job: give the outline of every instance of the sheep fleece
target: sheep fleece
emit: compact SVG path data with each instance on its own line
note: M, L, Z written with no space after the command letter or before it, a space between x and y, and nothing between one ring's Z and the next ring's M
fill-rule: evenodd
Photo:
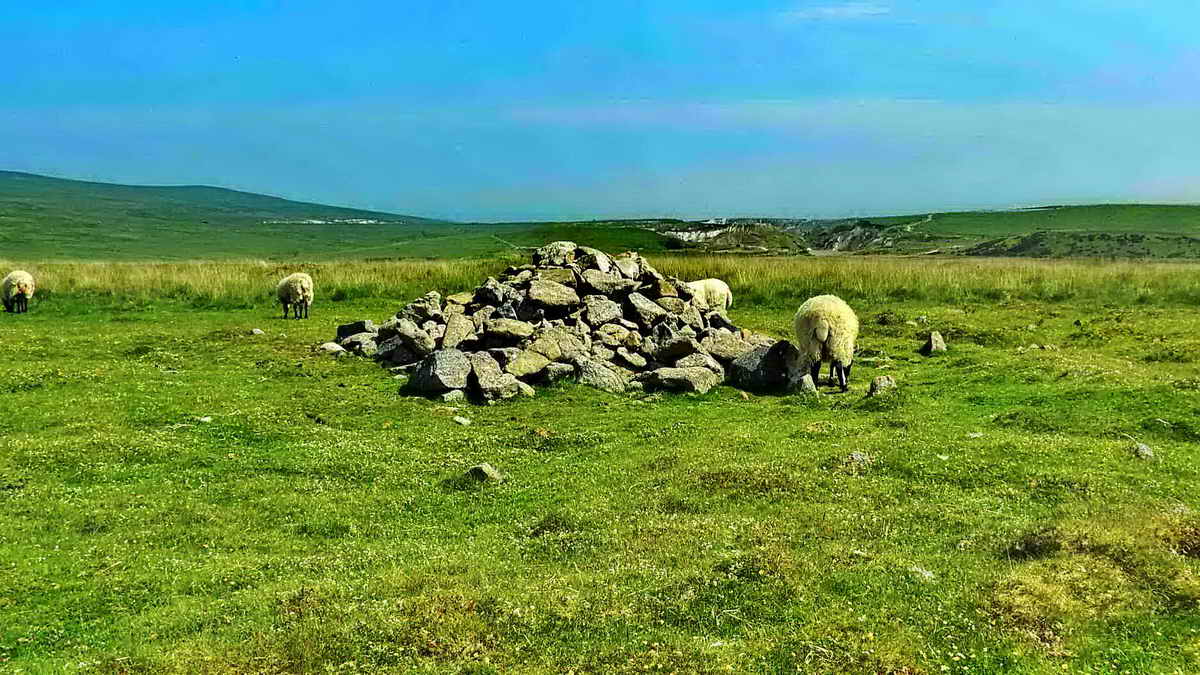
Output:
M711 278L691 282L687 284L695 296L702 298L708 308L715 310L727 310L732 304L732 294L728 285L720 279Z
M3 302L6 308L11 306L14 297L20 292L24 292L27 298L32 298L35 290L35 283L32 275L27 272L20 270L16 270L7 275L4 279L2 283Z
M311 305L314 296L313 291L313 279L306 273L293 273L280 281L277 287L277 297L281 303L294 304L302 302Z
M842 299L832 295L822 295L811 298L803 303L795 315L794 326L799 352L812 363L823 361L838 361L844 366L851 365L857 336L859 331L859 324L856 314Z

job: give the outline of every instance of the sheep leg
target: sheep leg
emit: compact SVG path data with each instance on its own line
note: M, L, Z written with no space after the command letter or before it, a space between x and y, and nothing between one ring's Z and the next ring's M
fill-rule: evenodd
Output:
M847 376L847 372L845 367L838 363L837 366L838 383L842 392L848 391Z
M810 365L810 375L812 379L814 386L817 386L819 382L820 362L818 361Z
M836 376L837 374L838 363L831 360L830 367L830 371L829 380L831 384L832 384L838 381Z
M303 318L308 320L309 316L309 304L310 303L306 302L303 305Z

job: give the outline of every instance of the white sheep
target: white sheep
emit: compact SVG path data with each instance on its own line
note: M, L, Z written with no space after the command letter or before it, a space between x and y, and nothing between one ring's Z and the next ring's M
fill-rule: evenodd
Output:
M723 311L729 309L732 304L732 294L728 285L720 279L711 278L686 283L694 296L710 309Z
M33 276L24 270L16 270L7 275L2 281L2 300L6 311L16 313L23 313L28 311L28 301L35 293L35 282Z
M857 315L843 300L833 295L821 295L809 299L802 304L793 319L798 351L809 367L814 384L818 378L821 362L827 360L831 363L830 379L837 382L843 391L847 391L859 325Z
M277 285L277 296L283 308L283 319L288 318L289 305L293 307L294 319L308 318L308 310L314 298L314 287L312 278L307 274L298 272L284 277Z

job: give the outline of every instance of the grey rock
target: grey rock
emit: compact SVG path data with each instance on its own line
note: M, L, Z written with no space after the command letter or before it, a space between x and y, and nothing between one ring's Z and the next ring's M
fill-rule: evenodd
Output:
M346 349L362 356L370 357L375 355L377 351L377 345L375 341L376 333L360 333L347 337L341 341L341 345Z
M477 352L469 355L472 367L472 378L482 397L486 401L511 398L517 395L520 390L516 376L501 370L501 366L489 352Z
M490 337L514 341L530 337L534 333L535 327L530 323L513 319L503 318L488 320L485 324L485 334Z
M539 270L537 274L537 279L553 282L570 287L575 287L578 282L575 269L569 268L551 268Z
M595 387L605 391L620 393L626 389L626 379L621 375L603 363L594 359L580 358L577 361L577 376L580 383Z
M648 363L647 359L639 354L630 351L624 347L618 347L615 354L627 365L631 368L640 370L646 367Z
M592 356L602 361L611 361L616 355L615 351L607 347L600 343L593 343L591 350Z
M516 347L503 347L501 348L492 348L487 350L487 353L491 355L498 363L502 368L514 359L522 350Z
M868 392L868 396L875 396L887 393L896 389L897 383L893 377L884 375L875 377L871 382Z
M475 337L476 329L472 320L461 314L453 314L448 317L442 342L442 348L456 348L465 340L470 339Z
M534 265L539 267L549 265L564 266L575 261L578 247L574 242L566 241L555 241L535 250L532 259Z
M704 350L720 361L730 363L740 357L754 349L751 344L743 340L738 336L731 333L726 333L711 337L706 337L701 340L701 345Z
M605 324L593 332L593 340L598 341L606 346L614 348L623 344L630 331L619 325L615 324Z
M459 403L466 400L466 395L464 391L460 389L456 389L443 393L441 396L441 400L446 403Z
M654 302L664 309L673 314L682 314L689 305L683 300L674 296L665 296L659 298Z
M583 269L593 268L603 273L609 273L614 267L612 260L607 254L597 249L588 247L579 247L579 256L577 260L578 265Z
M396 335L378 344L375 356L378 360L395 364L411 364L420 360L421 356L408 347L408 346L402 338Z
M253 328L250 332L251 334L256 336L265 334L265 332L261 329L257 328Z
M370 320L361 320L338 326L336 341L339 342L349 336L366 332L373 333L377 332L374 322Z
M471 424L471 420L465 417L459 416L454 416L452 419L454 422L463 426L468 426Z
M444 336L445 329L444 325L432 320L426 322L422 325L422 329L433 338L437 341Z
M597 327L610 322L618 320L622 317L621 305L603 296L589 295L583 298L585 309L584 320L592 326Z
M503 480L503 475L491 465L487 463L482 463L472 467L464 473L464 477L479 482L499 482Z
M317 349L326 353L336 356L346 353L345 348L334 342L328 342L319 346Z
M444 318L441 308L441 295L435 291L431 291L420 298L410 303L396 313L395 318L400 319L408 319L419 325L431 320L442 322Z
M518 302L521 298L520 292L511 286L500 282L493 277L489 277L486 281L474 290L474 302L489 306L497 306L511 302Z
M475 293L467 291L449 295L445 297L446 309L453 305L464 307L474 301Z
M703 351L701 345L693 338L682 335L677 335L668 339L656 341L651 355L656 360L663 362L673 362L683 358Z
M530 349L524 349L519 354L506 365L505 370L518 378L535 376L541 372L551 361L545 356Z
M938 352L946 352L947 348L946 344L940 332L932 331L928 337L924 345L921 349L921 353L927 355Z
M682 311L678 313L679 317L687 325L697 331L701 331L706 327L703 316L697 308L692 303L688 302Z
M466 354L456 349L446 349L434 353L426 357L414 371L410 385L417 390L432 393L440 393L452 389L465 389L468 385L468 377L472 370L472 363Z
M730 364L728 372L731 384L739 388L755 392L766 392L784 390L789 383L788 371L798 361L799 351L788 341L782 340L772 345L756 347L733 360Z
M618 296L626 294L637 288L638 282L634 280L626 279L613 274L608 274L592 269L582 271L582 276L586 285L598 293L607 296Z
M551 383L559 381L572 376L575 374L575 367L569 364L563 363L551 363L542 371L543 378L546 382Z
M720 380L723 381L725 377L725 369L719 362L710 355L702 351L684 357L676 361L675 368L685 368L700 367L707 368L717 374Z
M805 373L793 382L789 388L795 393L819 398L820 394L817 386L809 373Z
M643 383L647 390L662 390L686 392L706 393L721 382L721 378L713 371L705 367L686 367L682 368L662 368L651 371L638 376L637 380Z
M626 253L612 259L613 263L619 273L625 278L633 280L640 280L642 275L641 271L640 258L637 254Z
M476 333L481 333L484 329L487 321L490 320L497 310L494 306L484 306L469 316L475 327Z
M527 298L529 302L546 310L568 310L581 304L581 300L575 290L563 284L543 279L530 282Z
M1155 454L1149 446L1143 443L1136 443L1133 447L1133 453L1136 458L1148 461L1155 459Z
M395 325L396 334L412 352L416 353L420 358L433 353L436 347L436 343L432 336L420 328L410 319L399 319Z
M517 380L518 394L521 396L530 397L534 397L536 393L535 389L530 385L524 382Z
M544 356L551 361L568 360L577 354L584 352L586 348L580 338L566 328L552 326L535 335L527 348Z
M648 329L659 319L667 315L667 311L655 303L639 293L630 293L627 299L628 307L631 311L630 317L636 320L643 328Z

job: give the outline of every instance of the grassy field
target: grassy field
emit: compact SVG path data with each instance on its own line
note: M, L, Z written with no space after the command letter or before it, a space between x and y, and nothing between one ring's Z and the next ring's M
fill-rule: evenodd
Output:
M43 281L30 313L0 320L0 669L12 672L960 672L1197 672L1200 668L1200 341L1195 332L1200 266L860 258L785 260L656 257L660 269L689 278L714 275L731 280L738 323L784 337L797 301L815 292L834 291L853 303L864 323L852 392L812 402L789 396L748 396L724 386L704 396L615 396L567 383L500 406L455 408L398 393L397 381L368 361L323 359L310 350L345 320L384 317L424 290L463 291L506 263L491 261L310 264L319 292L309 322L278 320L268 290L283 268L261 263L205 265L28 264ZM508 475L502 484L470 488L455 479L466 467L484 460ZM893 374L902 386L893 398L864 399L865 384L876 374ZM931 328L946 335L950 352L927 359L915 351ZM1134 457L1134 438L1153 447L1153 461Z
M883 224L918 223L919 230L933 233L995 237L1008 236L1040 231L1121 232L1186 235L1200 234L1200 205L1109 204L1103 205L1063 206L1004 211L983 211L936 213L925 223L925 215L876 218L870 220Z

